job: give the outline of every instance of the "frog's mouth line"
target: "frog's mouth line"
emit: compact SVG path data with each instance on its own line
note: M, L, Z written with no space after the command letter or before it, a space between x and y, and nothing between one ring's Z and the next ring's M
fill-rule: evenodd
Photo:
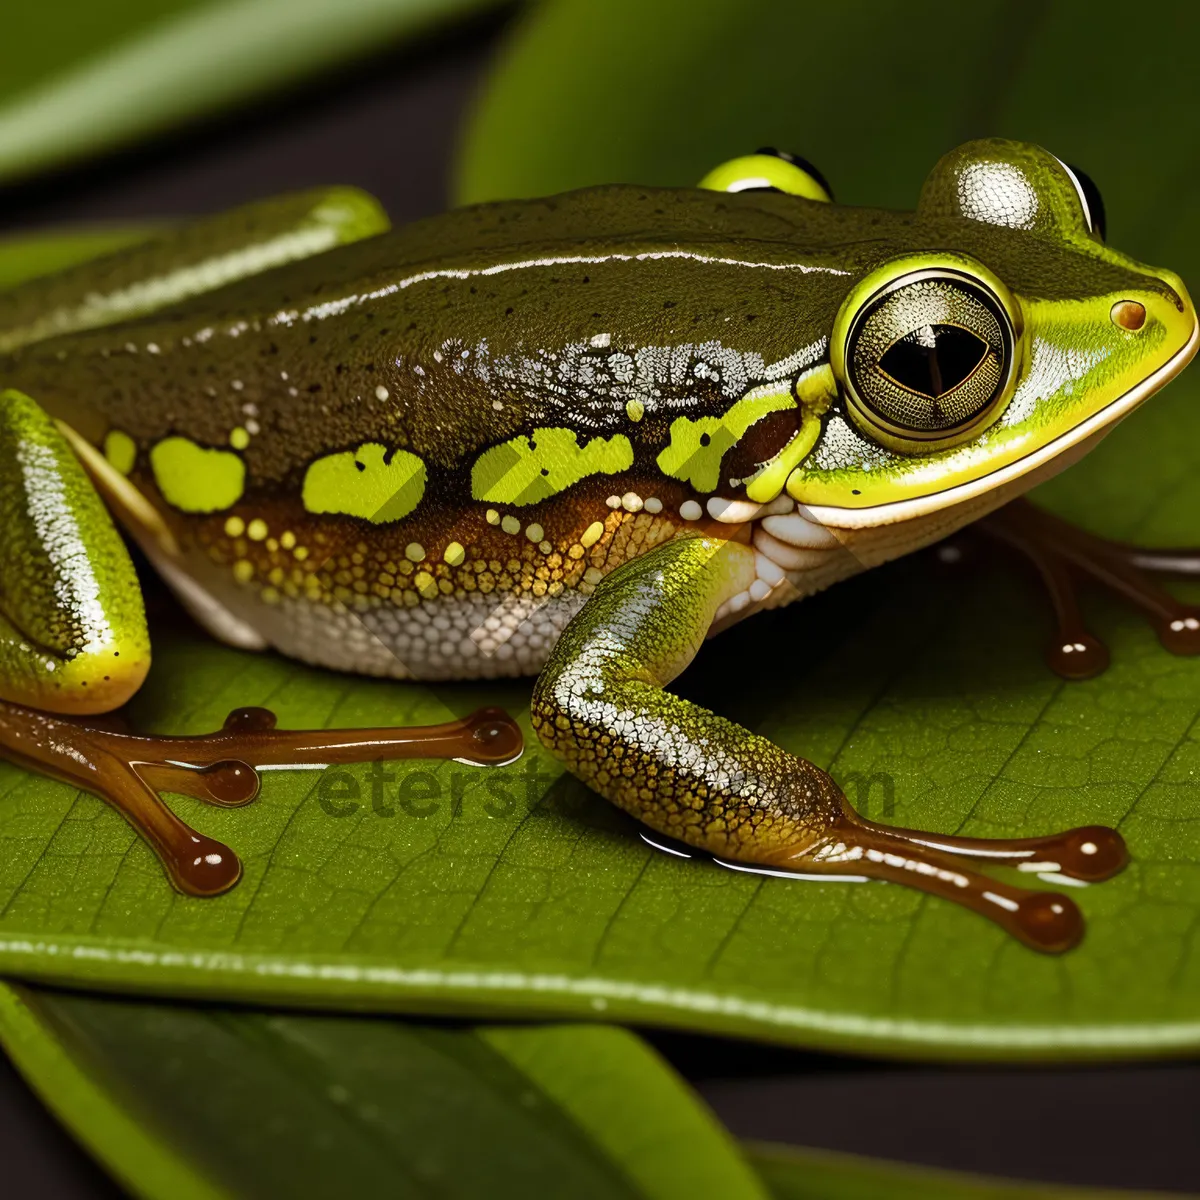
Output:
M926 496L858 509L817 505L805 506L804 511L809 520L834 529L863 529L901 522L928 515L1000 488L1052 462L1067 450L1089 439L1096 440L1182 371L1195 355L1200 344L1200 322L1196 322L1186 345L1145 380L1078 425L1025 457L969 482Z

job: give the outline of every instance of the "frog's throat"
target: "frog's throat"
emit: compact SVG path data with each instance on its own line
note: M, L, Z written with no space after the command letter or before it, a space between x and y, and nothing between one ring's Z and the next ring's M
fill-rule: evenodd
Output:
M981 477L926 496L857 509L825 505L805 506L804 510L810 520L830 528L841 529L862 529L891 524L929 515L988 493L1015 492L1007 486L1037 470L1039 481L1054 473L1054 468L1043 470L1068 451L1084 442L1097 441L1117 423L1182 371L1195 355L1200 344L1200 323L1196 323L1186 345L1146 379L1073 428L1024 457ZM1064 467L1074 460L1068 456L1058 466Z

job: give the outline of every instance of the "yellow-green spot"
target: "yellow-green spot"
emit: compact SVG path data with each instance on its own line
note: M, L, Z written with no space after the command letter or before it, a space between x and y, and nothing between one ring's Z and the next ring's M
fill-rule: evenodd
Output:
M580 541L583 547L588 548L595 544L602 536L605 530L604 524L598 521L591 523L581 536Z
M472 492L474 499L518 506L535 504L563 491L590 475L618 473L633 466L633 450L629 439L622 435L593 438L580 447L575 430L563 428L537 428L530 437L520 436L491 448L478 458L472 469Z
M157 485L166 502L176 509L191 513L211 513L230 507L240 499L244 491L245 467L238 455L228 450L203 447L184 437L173 436L164 439L152 447L149 455L151 468Z
M113 429L108 432L104 439L103 450L105 457L111 466L122 475L128 475L132 469L136 458L137 449L136 444L130 436L121 430Z
M451 542L445 549L443 557L445 562L452 566L460 566L465 560L465 549L459 542Z
M645 413L644 405L640 400L632 399L626 403L626 415L631 422L636 423L641 421Z
M378 524L399 520L413 511L422 499L426 483L426 467L418 456L402 450L391 450L379 443L370 442L360 445L357 450L335 453L316 460L307 469L302 488L302 499L305 509L312 513L332 513L362 518Z
M720 468L723 457L744 435L751 425L769 413L793 407L795 403L789 389L749 394L738 401L721 417L676 418L670 426L668 446L657 456L657 464L664 474L689 483L697 492L706 493L716 490L720 482Z
M753 477L746 481L746 493L748 498L757 503L766 503L781 494L791 472L801 464L815 446L821 432L821 419L816 414L806 411L802 419L801 427L787 444L770 460L762 465Z
M235 450L244 450L250 443L250 435L246 428L240 426L234 428L229 435L229 443Z
M240 517L235 515L229 517L224 524L224 530L226 535L231 538L237 538L243 535L245 531L245 521Z
M246 531L248 536L251 540L258 541L263 541L267 537L269 530L267 523L262 518L254 518L248 523Z

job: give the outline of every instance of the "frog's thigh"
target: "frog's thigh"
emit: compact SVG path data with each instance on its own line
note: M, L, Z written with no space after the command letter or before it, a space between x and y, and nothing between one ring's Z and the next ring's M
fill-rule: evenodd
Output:
M705 637L720 603L748 587L755 577L752 551L740 544L697 538L669 542L607 577L561 636L535 688L532 713L537 735L574 773L607 798L658 831L721 855L762 862L778 852L812 844L828 830L841 812L840 792L825 773L742 727L662 689L689 664Z
M0 391L0 698L63 713L102 712L117 707L138 689L149 667L150 652L140 588L131 560L98 495L56 426L32 399L14 390Z

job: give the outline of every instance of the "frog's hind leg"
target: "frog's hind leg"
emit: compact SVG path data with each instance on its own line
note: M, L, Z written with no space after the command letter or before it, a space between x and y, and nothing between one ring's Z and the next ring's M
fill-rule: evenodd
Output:
M884 827L857 816L829 774L743 728L663 690L692 661L722 602L744 590L754 578L753 552L740 544L697 538L672 540L608 576L561 636L534 690L533 725L543 743L595 790L660 833L734 862L797 874L855 875L901 883L947 898L983 914L1028 945L1052 953L1071 948L1083 933L1078 907L1064 895L1029 890L982 874L975 864L1005 865L1092 882L1114 875L1126 862L1125 846L1116 831L1095 827L1037 839L965 839Z
M37 275L0 292L0 354L48 338L135 319L288 263L382 233L390 224L379 202L354 188L325 187L254 202L234 209L165 228L99 258L86 257L51 273Z
M0 393L0 698L56 712L82 714L105 712L125 702L141 685L150 664L150 648L137 576L122 541L94 488L52 420L26 395L10 390Z
M1154 581L1154 576L1182 579L1200 579L1200 549L1152 550L1108 540L1087 532L1021 499L986 517L979 525L981 531L1022 554L1035 566L1046 586L1055 609L1058 628L1056 640L1046 654L1051 668L1068 679L1085 679L1101 673L1109 663L1108 649L1084 626L1077 599L1078 580L1089 579L1117 595L1144 613L1155 629L1165 649L1179 655L1200 655L1200 607L1179 601Z

